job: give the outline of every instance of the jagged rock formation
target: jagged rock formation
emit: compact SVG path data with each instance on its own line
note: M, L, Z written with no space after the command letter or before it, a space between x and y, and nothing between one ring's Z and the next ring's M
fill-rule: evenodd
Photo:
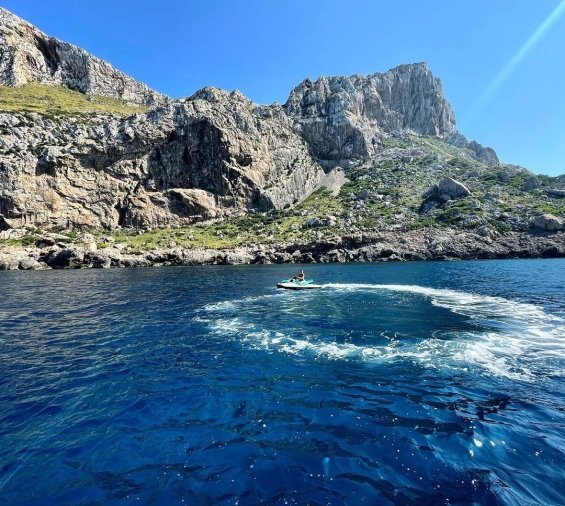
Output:
M307 78L292 91L284 108L295 120L296 129L307 141L316 157L329 166L341 165L348 166L354 159L362 159L375 154L378 149L380 135L388 133L401 132L443 137L455 132L455 120L453 112L443 95L439 79L435 78L425 63L402 65L384 73L378 73L367 76L335 77L323 77L313 82Z
M133 79L104 61L73 45L48 36L35 27L6 10L0 7L0 84L8 86L18 86L32 82L63 86L86 94L106 96L137 104L152 105L163 103L167 97L152 90L148 86Z
M475 141L468 141L460 132L454 132L445 139L447 143L460 148L465 149L469 152L472 157L481 162L482 162L491 167L497 166L500 162L496 153L492 148L483 146Z
M298 204L319 187L327 187L335 196L346 181L344 170L381 157L386 140L414 134L459 143L468 155L489 165L498 164L495 152L467 140L456 131L454 114L443 96L439 80L433 76L426 64L403 65L384 73L365 76L321 78L314 82L307 79L292 91L286 105L257 106L238 92L230 93L213 88L204 88L188 99L169 101L79 48L50 37L0 7L0 83L13 86L32 81L63 86L86 93L105 95L141 104L159 104L146 113L123 118L101 113L83 117L66 115L54 119L29 113L0 113L0 229L16 228L31 224L48 228L92 227L97 228L177 226L244 213L251 210L278 210ZM403 156L407 165L415 155Z
M216 218L251 209L261 210L280 209L298 202L324 184L329 178L310 155L304 141L292 132L292 122L279 106L258 106L236 92L231 94L214 88L205 88L189 99L178 101L145 114L123 119L104 117L91 117L91 124L72 118L59 124L36 115L0 114L0 140L5 152L0 158L0 213L4 226L18 227L31 223L65 228L81 226L94 227L183 225L199 220Z

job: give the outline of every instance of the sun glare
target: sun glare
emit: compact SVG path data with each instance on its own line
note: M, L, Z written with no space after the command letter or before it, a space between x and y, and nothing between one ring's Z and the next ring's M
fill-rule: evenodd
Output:
M565 12L565 0L562 0L525 42L485 89L474 103L467 116L467 123L471 123L479 117L495 96L502 85L520 64L523 60L538 44L544 36L561 17Z

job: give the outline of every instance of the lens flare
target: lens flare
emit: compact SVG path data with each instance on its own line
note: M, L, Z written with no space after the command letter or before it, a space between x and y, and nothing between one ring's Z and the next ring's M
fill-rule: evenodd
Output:
M532 34L513 56L508 63L504 66L474 103L467 117L467 124L477 119L494 97L502 85L519 65L526 56L534 49L544 36L565 12L565 0L562 0L536 30Z

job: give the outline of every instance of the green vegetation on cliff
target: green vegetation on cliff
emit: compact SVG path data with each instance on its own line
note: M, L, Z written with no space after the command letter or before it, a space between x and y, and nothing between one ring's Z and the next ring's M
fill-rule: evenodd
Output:
M255 244L271 245L332 240L336 237L392 231L405 232L419 229L446 228L480 232L489 235L512 231L526 231L530 229L532 219L541 213L549 213L565 219L565 199L550 195L546 190L564 188L564 181L546 176L535 177L523 168L509 165L489 167L473 158L466 150L449 145L438 138L414 137L384 139L376 157L346 172L348 181L336 197L324 189L318 190L294 208L264 213L249 213L223 220L198 223L182 228L120 229L109 231L89 231L100 249L120 244L129 251L145 251L178 247L224 249ZM469 196L426 207L423 192L445 177L451 177L464 184L471 191ZM22 238L11 240L10 244L29 246L42 235L37 230ZM76 240L77 231L66 233L71 241Z
M93 113L94 112L108 113L125 116L146 111L147 107L133 106L117 99L99 96L91 96L59 86L51 86L39 84L28 84L20 87L0 86L0 111L17 112L32 112L51 117Z

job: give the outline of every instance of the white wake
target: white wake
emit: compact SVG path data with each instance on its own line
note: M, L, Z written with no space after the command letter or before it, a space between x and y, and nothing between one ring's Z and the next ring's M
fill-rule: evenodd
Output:
M222 302L205 306L197 318L206 322L213 333L224 338L237 339L251 348L294 355L309 355L319 359L346 360L361 360L369 363L398 360L409 360L429 368L453 368L461 371L478 367L488 374L529 381L559 367L565 359L565 320L548 313L538 306L502 298L444 289L438 289L415 285L373 284L326 284L321 291L300 295L283 292ZM431 304L467 317L477 324L477 331L459 331L453 339L438 339L434 333L427 338L407 343L395 337L394 328L388 333L378 333L387 340L385 345L366 345L338 342L330 335L311 335L291 331L293 325L284 325L288 312L318 297L338 297L341 292L408 292L427 298ZM281 313L281 324L275 323L276 319L249 318L248 309L256 303L268 309L271 315Z

